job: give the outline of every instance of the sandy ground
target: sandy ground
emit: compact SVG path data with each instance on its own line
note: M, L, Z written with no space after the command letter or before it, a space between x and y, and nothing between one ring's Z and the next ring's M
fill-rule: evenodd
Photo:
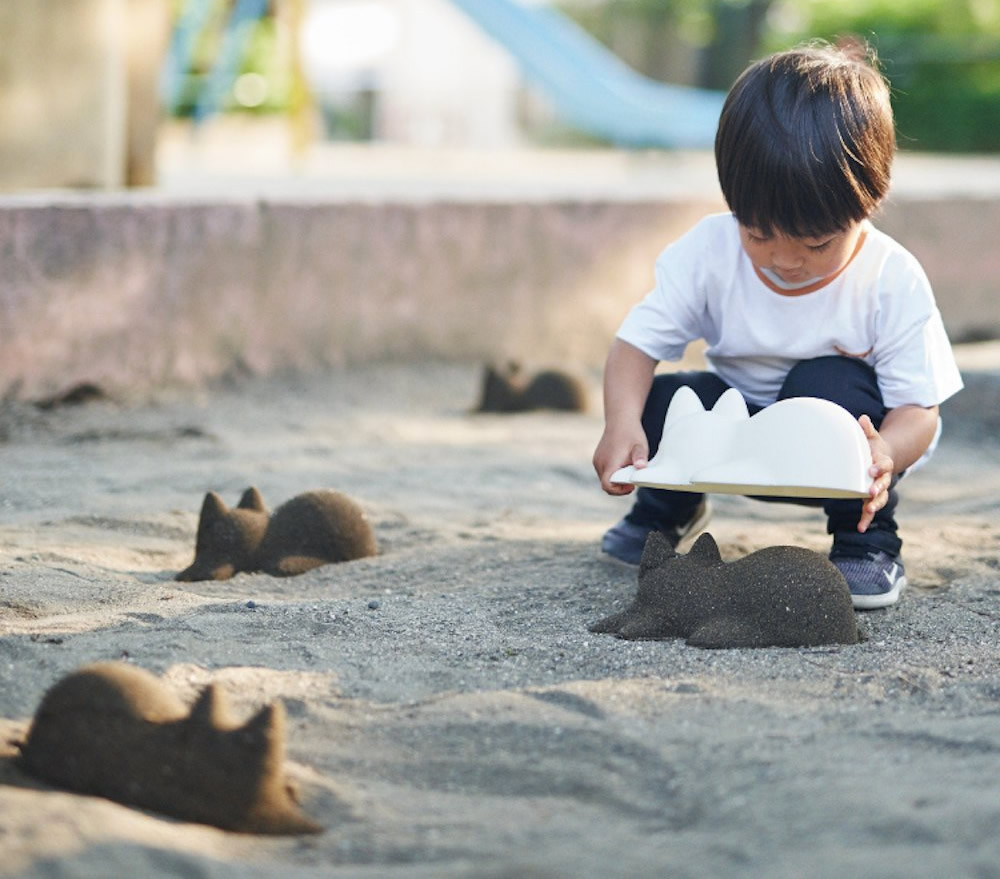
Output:
M91 404L48 412L7 402L0 415L0 876L286 877L1000 876L1000 654L999 373L979 372L954 407L933 465L907 479L900 515L911 588L897 607L860 615L864 644L821 648L705 651L676 642L626 642L589 633L586 625L631 599L635 571L600 556L598 537L628 506L601 493L588 463L602 424L595 404L592 414L468 415L478 393L479 371L471 366L370 367L305 378L242 379L209 391L162 393L154 400ZM224 686L241 715L279 697L288 709L288 771L302 786L305 810L328 829L320 837L268 838L231 834L48 788L17 771L10 741L23 734L46 687L81 664L120 657L165 676L187 700L209 680ZM304 489L334 487L360 500L374 523L380 555L286 579L243 574L228 582L179 584L171 577L191 560L200 499L212 488L231 503L253 483L273 506ZM821 515L798 507L718 497L712 529L728 558L782 542L826 549Z

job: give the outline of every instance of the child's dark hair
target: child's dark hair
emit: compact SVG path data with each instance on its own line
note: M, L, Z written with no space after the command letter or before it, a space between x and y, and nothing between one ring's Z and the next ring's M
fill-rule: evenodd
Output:
M873 213L888 191L896 143L888 84L876 67L873 53L866 47L843 50L824 44L816 44L775 54L750 66L737 80L724 103L715 142L718 175L725 199L739 222L769 235L776 231L795 237L818 237L839 231Z

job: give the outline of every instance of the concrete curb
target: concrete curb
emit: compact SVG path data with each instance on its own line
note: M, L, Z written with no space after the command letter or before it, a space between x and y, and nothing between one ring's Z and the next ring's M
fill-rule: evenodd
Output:
M594 368L602 363L609 341L627 308L650 288L656 253L705 213L722 208L717 199L504 201L310 201L305 199L201 200L150 194L9 197L0 200L0 393L23 397L52 392L86 379L113 388L137 389L210 380L236 370L259 373L391 360L485 361L510 358ZM994 306L993 278L1000 276L1000 252L992 245L992 230L1000 225L1000 201L953 197L899 200L888 206L878 225L907 244L928 269L953 340L1000 336L1000 313Z

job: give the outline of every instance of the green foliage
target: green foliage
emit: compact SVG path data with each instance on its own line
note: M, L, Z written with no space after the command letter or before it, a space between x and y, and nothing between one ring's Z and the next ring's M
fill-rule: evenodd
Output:
M291 87L290 63L284 43L279 34L276 20L273 15L266 15L253 24L249 40L240 63L238 74L258 74L265 85L263 101L250 106L241 105L231 91L224 105L225 111L265 114L287 111ZM182 117L191 115L219 54L231 6L227 0L212 0L211 13L205 26L198 35L190 67L185 71L181 96L175 114ZM182 4L175 0L175 17L179 15Z
M748 60L818 37L832 41L852 35L866 40L875 47L892 86L900 145L917 150L1000 152L1000 0L738 0L607 0L601 4L564 0L561 8L635 67L656 78L726 89Z
M267 84L267 96L264 102L254 107L241 107L235 102L231 102L230 108L259 113L268 113L281 112L287 109L292 83L290 63L286 52L281 51L282 45L275 19L267 15L256 24L240 70L240 74L251 73L259 74Z
M573 18L594 36L622 57L630 66L656 79L723 90L728 87L750 59L758 46L767 12L774 0L605 0L595 3L576 0L556 0L563 12Z
M908 149L965 152L1000 152L1000 0L788 0L776 6L775 22L793 22L793 27L773 28L767 36L765 51L784 48L808 38L836 39L851 35L863 38L875 47L883 68L892 85L894 107L901 146Z

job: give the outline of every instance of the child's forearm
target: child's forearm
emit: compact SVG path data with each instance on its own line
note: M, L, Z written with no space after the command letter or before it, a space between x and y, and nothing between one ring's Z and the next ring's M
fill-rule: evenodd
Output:
M645 466L648 453L648 445L641 423L641 417L652 382L656 361L633 346L617 338L613 343L606 362L604 388L605 429L594 455L593 463L603 488L607 493L617 495L627 494L634 489L633 485L613 483L609 480L617 469L630 464Z
M606 362L604 380L604 405L605 421L607 425L618 425L639 422L652 382L657 361L630 344L616 338L612 345Z
M893 460L893 473L899 473L913 465L924 453L930 445L937 429L938 419L938 406L926 408L914 405L905 405L890 410L886 415L879 429L879 435L888 446Z

